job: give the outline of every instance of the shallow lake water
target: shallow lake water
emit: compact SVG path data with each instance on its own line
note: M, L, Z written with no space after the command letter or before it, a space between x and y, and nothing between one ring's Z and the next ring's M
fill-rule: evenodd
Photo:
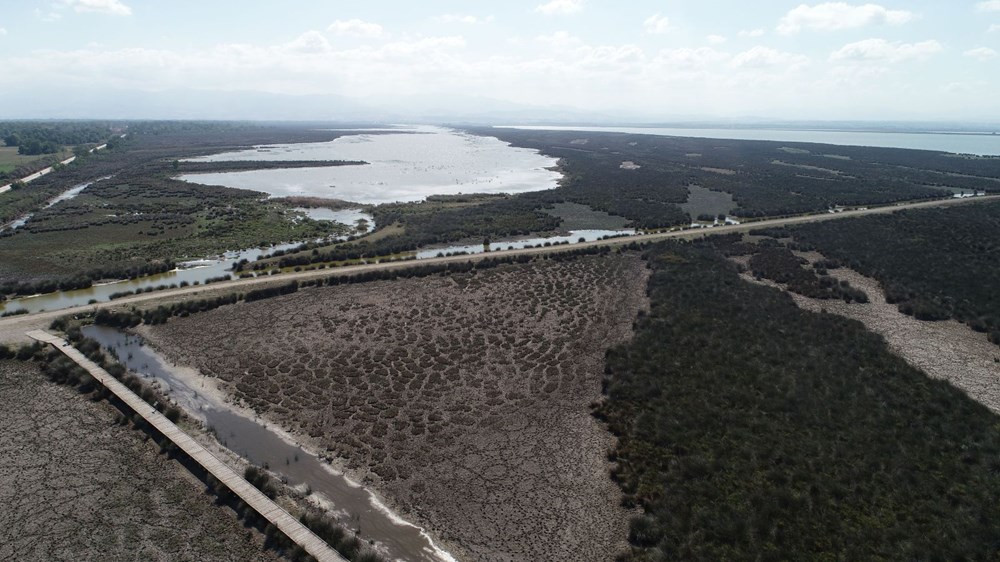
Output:
M589 229L585 230L570 230L568 235L563 235L547 237L533 237L509 239L490 242L489 251L494 251L512 249L520 249L542 245L547 243L551 245L568 243L573 244L581 241L588 242L611 237L630 236L636 234L635 229L604 230ZM450 254L462 253L473 254L483 253L487 250L484 243L476 244L430 247L419 250L416 254L416 259L427 259Z
M47 202L42 208L47 209L63 201L73 199L94 183L110 178L112 176L106 176L92 181L76 185L60 194ZM29 213L11 222L4 225L0 225L0 232L9 229L16 229L25 225L34 215L34 213Z
M88 304L92 301L102 302L110 300L111 294L141 290L185 282L189 284L202 283L207 279L225 276L232 277L231 269L234 263L243 259L253 261L266 253L298 247L301 243L297 242L265 248L257 248L227 253L218 257L181 263L178 268L164 273L97 285L84 289L69 291L61 291L39 295L16 298L0 303L0 313L26 309L29 313L55 310Z
M89 288L70 291L62 291L13 299L0 303L0 313L26 310L30 313L55 310L111 300L112 294L178 284L185 282L189 284L202 283L209 279L217 279L224 276L235 278L231 270L235 263L244 259L252 262L264 255L280 250L287 250L299 247L303 242L294 242L263 248L257 248L228 252L220 256L181 262L176 269L159 274L95 285ZM327 209L303 209L297 209L317 220L328 220L356 227L361 219L368 221L362 234L375 229L374 218L360 209L331 210ZM87 183L73 188L74 196L91 184ZM347 238L342 236L337 239Z
M1000 134L935 132L906 132L856 131L830 130L728 128L707 128L580 126L530 126L512 125L501 127L531 130L559 130L589 132L614 132L668 136L725 139L818 143L838 145L930 150L977 155L1000 155Z
M361 209L342 209L334 210L327 208L296 208L295 210L299 211L307 215L311 219L319 221L330 221L344 224L351 227L355 227L358 234L362 234L371 232L375 229L376 224L373 216ZM364 228L358 228L359 224L363 220Z
M283 433L257 420L245 416L229 407L211 393L199 391L198 378L203 377L194 370L174 365L136 336L130 335L109 327L89 326L83 329L84 335L95 340L118 357L122 364L145 379L152 379L189 414L213 428L219 442L255 465L266 466L294 486L307 486L331 507L328 511L347 528L360 531L359 535L364 541L373 540L382 554L393 560L440 562L453 561L452 557L440 548L419 528L402 520L379 503L373 494L334 470L319 458L287 440Z
M193 161L304 160L342 160L365 161L369 164L330 167L278 169L182 175L179 179L201 183L262 191L274 196L306 196L338 199L367 204L401 201L418 201L435 194L484 193L515 193L555 188L562 175L550 169L556 165L556 159L544 156L533 150L513 147L497 138L472 135L440 127L420 126L391 133L346 135L330 142L284 144L200 157Z

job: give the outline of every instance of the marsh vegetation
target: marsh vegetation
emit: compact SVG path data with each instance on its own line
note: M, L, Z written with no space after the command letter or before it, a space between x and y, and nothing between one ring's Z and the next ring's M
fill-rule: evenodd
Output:
M549 259L421 277L305 289L290 294L172 319L149 330L153 343L167 355L224 381L235 399L314 444L388 498L402 513L416 518L454 551L473 558L596 559L611 557L624 546L627 517L613 483L607 477L608 434L589 415L589 404L598 397L603 348L627 340L635 313L643 307L644 268L636 255L608 253L559 260Z

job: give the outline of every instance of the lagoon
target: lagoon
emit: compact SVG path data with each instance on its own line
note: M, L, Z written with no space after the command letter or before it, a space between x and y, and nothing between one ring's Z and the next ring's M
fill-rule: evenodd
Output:
M202 157L193 161L304 160L348 160L369 162L365 165L265 170L182 175L179 179L198 183L256 190L275 196L306 196L373 204L401 201L419 201L434 194L515 193L555 188L561 176L555 169L556 160L529 149L514 147L494 137L472 135L443 127L420 126L400 129L396 132L383 131L345 135L330 142L275 145Z
M794 129L742 128L685 128L663 127L563 126L533 126L511 125L497 128L511 128L527 130L579 131L584 132L612 132L684 137L814 143L851 146L862 146L942 151L961 154L990 155L1000 155L1000 134L953 132L898 132Z

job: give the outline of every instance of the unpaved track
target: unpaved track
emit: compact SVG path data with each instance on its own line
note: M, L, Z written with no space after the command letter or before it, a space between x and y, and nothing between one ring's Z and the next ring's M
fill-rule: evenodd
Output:
M127 297L108 302L10 317L0 319L0 342L26 342L25 332L45 328L58 317L112 307L142 303L147 304L176 300L182 296L229 292L258 288L263 286L339 275L350 275L367 271L403 269L417 265L431 265L455 262L477 261L497 256L532 255L554 253L575 249L603 246L618 246L633 243L655 242L670 239L690 239L708 235L729 234L767 227L777 227L880 214L887 214L903 210L940 207L995 201L1000 201L1000 194L982 197L925 201L833 213L828 213L769 219L736 225L649 234L559 246L495 251L489 253L361 265L289 273L285 274L233 280L209 285L171 289Z

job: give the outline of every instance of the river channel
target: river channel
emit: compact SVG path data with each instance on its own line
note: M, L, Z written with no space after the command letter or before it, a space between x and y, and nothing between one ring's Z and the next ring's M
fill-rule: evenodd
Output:
M336 471L314 454L295 444L289 436L278 428L247 416L231 407L215 392L206 389L206 378L193 369L174 365L149 346L138 336L130 335L109 327L89 326L83 329L84 335L97 341L117 357L122 364L145 379L154 381L190 415L200 420L213 429L221 444L256 465L267 467L292 486L309 489L343 526L358 532L359 537L366 541L373 541L380 553L392 560L439 562L453 562L454 558L440 547L420 528L405 521L383 505L373 493Z
M13 299L0 303L0 313L25 310L31 313L56 310L98 302L107 302L115 293L135 292L182 284L200 284L210 279L233 278L232 268L235 263L245 259L252 262L263 255L282 250L288 250L301 246L301 241L272 246L228 252L220 256L183 262L176 269L159 274L95 285L89 288L69 291L61 291ZM326 209L298 209L313 220L326 220L343 223L356 229L355 233L361 234L371 232L375 226L374 218L360 209L348 209L333 211ZM74 196L91 184L80 184L58 197L60 201L68 198L67 194L75 191ZM53 200L47 207L59 201Z
M48 201L41 209L47 209L55 205L60 202L73 199L94 183L111 178L113 176L105 176L98 179L76 185ZM0 225L0 232L9 229L13 230L24 226L34 215L34 213L29 213L11 222L4 225Z

